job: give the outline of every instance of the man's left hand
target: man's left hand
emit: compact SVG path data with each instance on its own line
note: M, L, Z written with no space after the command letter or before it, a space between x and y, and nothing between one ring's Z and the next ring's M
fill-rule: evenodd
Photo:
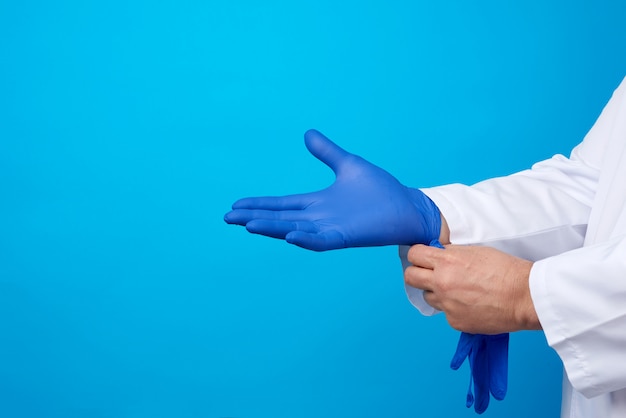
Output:
M449 323L454 329L475 334L496 334L521 330L542 329L531 298L529 283L529 278L532 262L505 253L490 247L449 245L443 249L421 245L414 245L408 252L408 261L413 265L406 269L404 275L406 284L424 290L424 299L433 307L444 312Z

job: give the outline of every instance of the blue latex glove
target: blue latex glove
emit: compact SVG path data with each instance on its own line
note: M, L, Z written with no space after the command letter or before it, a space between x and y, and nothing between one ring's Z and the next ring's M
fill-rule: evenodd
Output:
M462 332L460 337L456 352L451 362L451 369L457 370L468 357L471 370L471 378L467 396L466 405L469 409L473 403L475 411L480 414L486 410L489 404L490 394L497 400L503 400L507 391L508 355L509 333L493 335L471 334ZM472 395L472 382L474 391Z
M462 332L460 336L456 351L451 362L451 368L457 370L468 357L471 371L470 382L466 399L466 405L469 409L473 404L476 412L481 415L488 407L491 394L496 400L503 400L507 391L509 333L493 335L473 334ZM429 245L440 248L444 248L438 240L434 240Z
M230 224L245 225L249 232L286 240L287 242L310 250L321 251L350 247L425 244L439 237L441 225L440 212L436 205L420 190L406 187L389 173L358 156L345 151L316 130L305 132L305 144L310 152L334 171L337 180L329 187L316 192L278 197L266 197L244 198L234 203L230 212L223 219Z

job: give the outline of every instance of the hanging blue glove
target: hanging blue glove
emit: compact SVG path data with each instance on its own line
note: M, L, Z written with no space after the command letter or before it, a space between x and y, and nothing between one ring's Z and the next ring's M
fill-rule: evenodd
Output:
M503 400L507 391L509 334L505 333L494 335L472 334L462 332L460 336L456 351L451 362L451 368L457 370L468 357L470 368L470 382L466 399L466 405L469 409L473 404L476 412L481 415L488 407L491 394L496 400ZM429 244L434 247L444 248L438 240L434 240Z
M475 411L480 414L486 410L489 404L490 394L497 400L503 400L507 391L508 355L509 333L493 335L471 334L462 332L460 337L456 352L451 362L451 368L457 370L465 360L469 359L471 374L469 387L466 402L468 408L474 404Z
M440 212L436 205L420 190L404 186L391 174L356 155L347 152L317 131L312 130L305 132L305 144L310 152L334 171L337 180L329 187L316 192L279 197L244 198L234 203L230 212L223 219L230 224L245 225L249 232L286 240L287 242L310 250L321 251L343 248L372 246L426 244L439 237L441 225Z

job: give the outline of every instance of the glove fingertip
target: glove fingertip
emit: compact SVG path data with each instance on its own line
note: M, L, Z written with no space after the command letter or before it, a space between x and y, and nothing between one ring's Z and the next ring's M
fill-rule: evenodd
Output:
M251 233L262 235L273 238L284 239L286 234L292 230L292 222L274 221L263 219L253 219L245 224L246 230Z
M303 233L299 231L290 231L285 237L285 241L290 244L298 245L301 243L302 239L302 235Z
M308 129L304 134L305 139L315 136L323 136L323 134L321 134L321 132L316 129Z
M465 359L463 358L457 358L456 356L451 360L450 367L453 370L458 370L463 363Z
M239 210L232 210L224 215L224 220L227 224L244 225L249 221L249 216L246 216L246 212Z
M342 161L349 153L340 147L320 132L311 128L305 134L305 145L311 154L328 166L336 173Z
M231 207L233 210L238 209L247 209L251 207L253 201L252 198L246 197L247 198L242 198L234 202Z
M263 235L268 237L277 238L282 238L280 234L273 230L266 228L265 221L261 220L251 220L245 224L245 227L248 232L254 234Z
M491 390L491 393L495 399L500 400L500 401L504 399L506 395L507 391L506 388L496 388Z
M263 223L255 219L248 221L245 225L246 230L251 233L260 233L260 229L259 224Z
M293 231L288 233L285 237L285 241L290 244L298 246L302 248L314 251L323 251L326 249L319 246L319 243L314 240L311 234L306 232L300 231Z
M489 404L489 395L487 392L486 396L479 396L478 393L474 403L474 409L476 413L480 414L484 413L487 409Z

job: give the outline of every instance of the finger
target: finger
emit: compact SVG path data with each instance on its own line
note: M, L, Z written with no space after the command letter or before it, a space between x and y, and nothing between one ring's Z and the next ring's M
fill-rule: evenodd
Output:
M489 376L490 372L487 351L487 349L483 335L479 335L476 339L470 355L470 362L472 366L472 374L474 381L474 400L475 398L474 409L478 414L482 414L488 407L490 398L489 381Z
M424 290L423 293L423 297L427 304L436 309L440 311L443 311L440 301L436 294L432 291L428 290Z
M244 225L253 220L259 219L279 221L307 221L304 218L305 214L301 211L296 210L292 211L282 211L260 210L237 209L227 213L224 217L225 222L229 223L229 224Z
M432 291L433 287L434 274L433 270L425 268L413 266L409 266L404 273L404 279L406 284L415 288L423 290Z
M297 194L285 196L248 197L240 199L232 205L232 209L256 209L280 211L281 210L300 210L310 205L314 198L310 192L305 194Z
M415 266L430 269L434 269L435 267L437 258L441 255L441 249L435 247L427 246L422 244L418 244L411 247L408 252L407 257L408 261Z
M302 231L294 231L287 234L285 238L288 243L296 245L309 250L318 251L323 251L344 248L346 248L347 245L343 236L340 232L334 230L318 233L314 233Z
M451 361L450 367L456 371L463 363L469 354L475 339L477 335L462 332L459 338L457 345L456 351Z
M305 132L305 144L310 153L331 168L336 175L340 165L344 159L352 154L344 150L318 131L313 129Z
M509 337L509 333L505 333L501 334L487 336L487 343L489 359L490 377L490 390L495 399L503 400L507 392L508 370L508 359Z
M300 221L284 221L276 220L256 219L246 223L246 228L249 232L275 238L284 239L289 232L296 231L316 232L317 228L312 222Z

